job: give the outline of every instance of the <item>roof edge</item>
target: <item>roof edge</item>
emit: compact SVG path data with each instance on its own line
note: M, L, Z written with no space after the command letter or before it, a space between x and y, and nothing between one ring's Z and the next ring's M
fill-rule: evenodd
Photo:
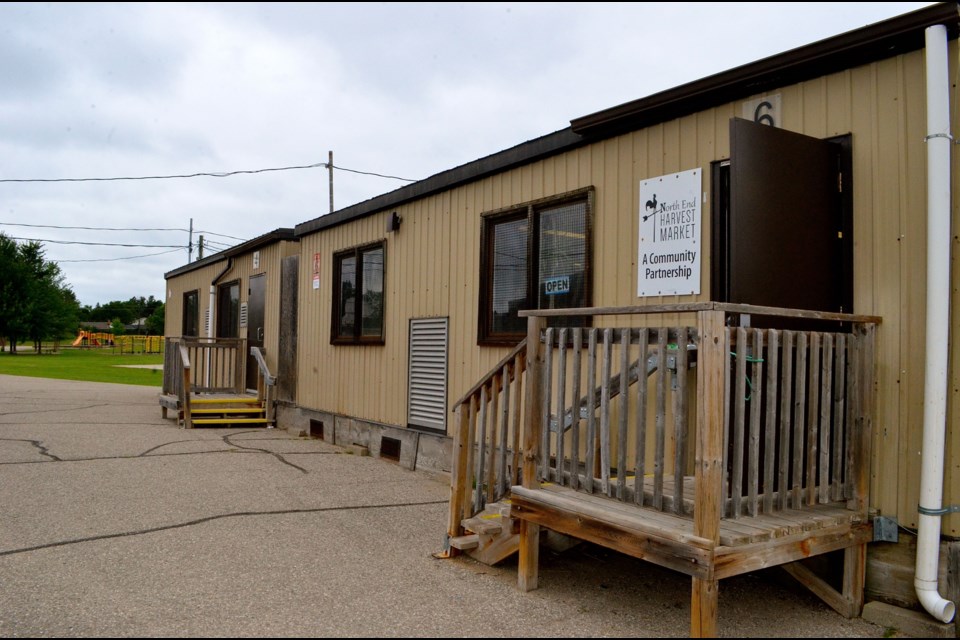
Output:
M193 271L218 262L259 248L280 241L290 241L299 242L292 228L279 228L230 248L211 255L204 258L172 270L164 274L164 280Z

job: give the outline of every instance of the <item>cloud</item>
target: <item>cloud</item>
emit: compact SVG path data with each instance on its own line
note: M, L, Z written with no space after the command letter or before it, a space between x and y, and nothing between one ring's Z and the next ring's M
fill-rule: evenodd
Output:
M139 176L256 169L325 162L331 149L338 167L420 179L568 126L570 120L930 3L0 3L0 178ZM327 171L321 168L225 178L101 183L0 184L0 221L76 226L188 228L249 238L328 213ZM82 302L88 304L143 295L165 296L163 273L186 263L186 251L121 262L63 263L64 272ZM188 244L187 232L96 232L62 229L30 230L0 226L8 235L148 244ZM340 171L334 174L334 198L338 209L395 189L404 182ZM50 244L46 254L53 260L111 258L150 253L151 249Z

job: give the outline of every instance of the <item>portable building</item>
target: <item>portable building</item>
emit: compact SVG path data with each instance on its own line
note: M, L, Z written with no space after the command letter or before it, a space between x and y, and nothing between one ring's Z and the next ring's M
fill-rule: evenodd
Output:
M664 499L663 473L675 473L677 491L667 508L685 512L684 476L705 473L702 455L717 455L724 487L718 510L730 518L779 500L849 500L863 519L850 519L836 547L850 562L843 588L866 580L866 598L917 607L913 584L916 533L932 517L942 590L960 574L960 516L929 494L930 451L942 454L943 503L960 503L959 354L957 343L960 208L950 196L960 185L950 154L950 130L957 130L958 4L947 1L577 119L569 127L296 226L299 254L294 391L278 402L278 425L396 460L408 467L452 474L451 538L467 501L482 509L487 473L507 486L518 480L521 418L540 423L542 477L564 485L594 479L581 456L591 444L569 439L599 409L625 433L644 407L625 390L636 382L648 352L647 371L660 370L657 394L696 362L695 383L650 401L657 431L644 454L645 437L597 444L604 470L597 478L645 506L644 461L656 455L654 499ZM580 378L590 335L600 362L603 347L623 358L599 374L598 400L578 404ZM706 411L713 407L728 440L678 428L661 448L662 422ZM715 565L694 575L695 608L715 606ZM797 440L780 455L772 452L789 440L760 426L781 419ZM727 336L730 353L708 354L703 336ZM622 486L627 456L638 471L634 490ZM705 329L692 316L713 313L727 324ZM525 388L511 387L531 365L540 377ZM864 601L845 592L840 607L857 614ZM727 405L702 393L714 375ZM770 469L791 458L797 466L777 481ZM941 443L923 426L941 415ZM168 327L175 325L184 307L168 303ZM769 543L777 564L797 557ZM792 534L825 545L805 524ZM752 371L770 375L773 392L751 377ZM611 328L620 348L592 330ZM530 404L548 397L542 414ZM953 98L945 111L933 102ZM682 356L686 342L698 355ZM567 526L554 512L547 521Z

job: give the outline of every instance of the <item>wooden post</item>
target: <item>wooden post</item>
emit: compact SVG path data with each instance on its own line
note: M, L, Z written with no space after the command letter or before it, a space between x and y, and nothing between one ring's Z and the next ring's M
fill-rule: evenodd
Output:
M538 461L541 434L544 428L542 408L544 388L543 366L545 349L540 339L541 332L546 326L545 318L530 316L528 320L527 353L527 395L524 409L523 458L523 468L522 487L529 489L539 488ZM518 587L523 591L529 591L537 588L538 584L539 538L540 526L521 519L519 546L518 573Z
M856 330L862 337L863 344L857 362L860 381L858 408L856 442L856 462L853 481L853 498L848 506L867 514L869 503L869 487L870 455L871 451L876 379L874 368L874 356L876 324L862 324ZM864 592L866 565L866 543L845 549L843 582L842 589L844 598L851 603L853 615L860 615L864 602Z
M727 374L724 332L724 313L720 311L699 311L698 316L698 331L699 335L697 389L696 478L694 520L694 534L719 543L721 508L720 500L722 479L724 406L724 380ZM692 578L691 637L715 637L717 633L718 601L718 580L710 578Z
M461 403L456 410L457 420L453 443L454 461L451 477L451 495L449 505L447 539L457 537L463 534L462 522L465 503L465 493L462 485L469 482L467 465L469 448L471 444L469 438L469 425L470 413L469 406ZM447 550L452 557L460 551L451 547Z
M182 370L182 381L181 388L182 390L181 409L183 413L183 426L188 429L193 428L192 421L191 392L192 394L191 369L191 363L187 349L181 344L179 347Z

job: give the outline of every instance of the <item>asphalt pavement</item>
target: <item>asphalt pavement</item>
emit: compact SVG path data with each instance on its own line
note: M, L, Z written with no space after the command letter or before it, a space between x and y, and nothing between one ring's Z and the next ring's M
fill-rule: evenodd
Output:
M689 634L690 582L685 576L590 545L581 545L563 553L541 552L540 589L526 594L517 591L515 558L492 568L465 558L437 559L446 526L448 478L404 469L386 460L351 455L347 450L275 429L180 429L173 420L161 419L157 388L0 376L0 637L685 637ZM721 581L719 631L724 637L886 637L891 631L859 619L845 620L775 569Z

